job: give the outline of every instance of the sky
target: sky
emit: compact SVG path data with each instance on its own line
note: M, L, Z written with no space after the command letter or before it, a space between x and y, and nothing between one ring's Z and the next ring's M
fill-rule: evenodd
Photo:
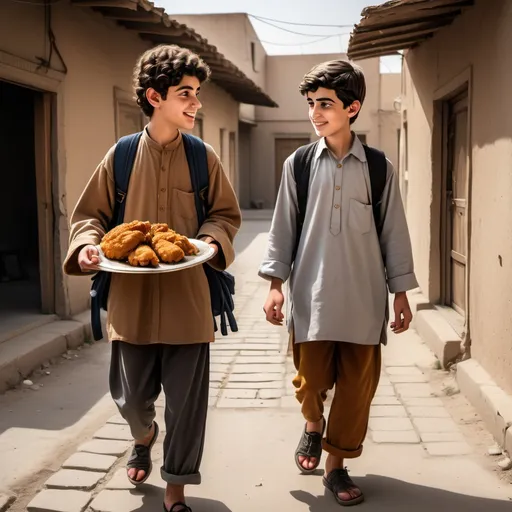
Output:
M247 13L268 55L340 53L346 52L351 30L361 19L361 11L367 6L381 3L385 0L227 0L196 0L192 1L162 0L153 0L156 5L164 8L169 15L178 14L197 14L242 12ZM400 72L400 57L391 56L381 59L381 72Z

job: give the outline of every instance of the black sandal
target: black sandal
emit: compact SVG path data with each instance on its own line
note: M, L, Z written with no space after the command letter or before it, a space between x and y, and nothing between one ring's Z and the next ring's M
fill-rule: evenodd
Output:
M332 492L337 502L342 506L351 506L359 504L364 501L364 496L361 492L361 495L347 500L344 500L339 497L339 493L344 492L350 494L349 490L355 488L360 490L358 486L354 484L348 473L347 469L343 468L332 470L327 476L323 476L323 485Z
M295 462L300 471L304 474L313 474L319 466L322 454L322 441L326 426L326 421L324 417L322 417L323 421L323 426L322 433L312 432L306 432L307 424L305 425L303 433L295 453ZM310 458L317 458L317 463L313 468L309 469L305 468L299 461L299 456Z
M167 510L167 509L164 502L163 506L164 510L166 512L192 512L192 509L182 502L177 502L172 506L170 510ZM183 507L185 508L176 509L175 511L175 507L176 507L179 506Z
M149 445L147 446L139 444L134 446L126 466L127 471L133 468L137 469L137 473L140 470L145 471L145 476L140 480L136 480L127 475L129 482L136 486L143 484L149 477L152 471L151 450L158 437L159 431L158 423L154 422L154 433Z

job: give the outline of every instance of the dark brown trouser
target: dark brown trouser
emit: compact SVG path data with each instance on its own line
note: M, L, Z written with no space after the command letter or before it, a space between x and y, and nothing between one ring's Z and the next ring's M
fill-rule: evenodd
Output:
M327 391L336 386L327 424L326 436L323 441L323 449L334 456L344 458L355 458L361 455L368 425L370 406L378 385L381 368L381 345L372 345L368 346L342 342L320 341L293 343L294 363L298 373L292 382L296 388L296 397L302 405L302 414L307 421L316 422L322 418Z
M110 374L110 386L111 394L122 416L129 424L134 439L141 439L147 436L155 416L155 408L154 404L163 388L166 400L165 415L166 434L164 441L164 459L160 474L166 482L177 485L198 484L202 481L199 469L203 452L209 393L209 344L171 345L160 344L144 345L136 345L120 341L113 341Z

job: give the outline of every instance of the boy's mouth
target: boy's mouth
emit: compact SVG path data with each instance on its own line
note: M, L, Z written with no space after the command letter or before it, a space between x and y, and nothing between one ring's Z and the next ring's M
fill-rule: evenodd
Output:
M195 113L192 113L184 112L184 116L185 115L190 118L193 119L195 119Z
M327 122L317 122L313 121L314 126L319 127L321 127L327 124Z

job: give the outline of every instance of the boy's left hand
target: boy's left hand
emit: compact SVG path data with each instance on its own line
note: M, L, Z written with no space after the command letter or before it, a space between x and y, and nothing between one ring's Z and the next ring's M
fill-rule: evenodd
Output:
M409 304L406 292L400 292L395 294L394 305L395 320L391 322L390 326L392 330L395 334L399 334L404 332L408 330L413 316Z
M214 251L214 255L215 257L218 253L218 249L219 251L218 245L214 243L213 244L214 240L212 237L206 237L201 240L203 241L209 245Z

